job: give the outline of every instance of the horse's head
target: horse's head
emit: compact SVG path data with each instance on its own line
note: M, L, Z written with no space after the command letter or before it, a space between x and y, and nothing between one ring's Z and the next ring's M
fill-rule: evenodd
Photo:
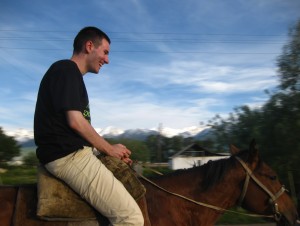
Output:
M260 158L256 146L255 141L252 141L248 151L240 151L235 147L231 145L231 152L245 172L245 180L241 184L242 191L239 202L242 207L249 211L264 215L273 216L277 223L277 225L296 225L297 216L297 212L294 204L283 185L279 182L277 174L265 163Z

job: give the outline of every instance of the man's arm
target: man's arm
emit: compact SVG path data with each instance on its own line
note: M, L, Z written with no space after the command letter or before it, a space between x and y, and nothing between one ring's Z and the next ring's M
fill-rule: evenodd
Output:
M91 144L98 150L103 152L110 156L113 156L123 160L124 162L129 163L132 161L129 158L129 157L131 153L125 146L120 144L114 145L110 145L104 138L100 136L90 124L83 116L81 112L79 111L71 110L73 111L67 111L66 114L67 120L70 127Z

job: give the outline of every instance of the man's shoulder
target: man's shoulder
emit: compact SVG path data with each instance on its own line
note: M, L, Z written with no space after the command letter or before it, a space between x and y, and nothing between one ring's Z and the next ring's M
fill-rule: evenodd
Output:
M76 63L68 59L62 59L64 60L59 60L53 63L51 67L65 67L67 66L72 67L76 66Z
M77 74L80 74L80 72L78 68L76 63L70 60L66 59L67 60L59 60L53 63L50 67L47 73L48 74L54 74L67 75L71 75L73 74L77 76Z

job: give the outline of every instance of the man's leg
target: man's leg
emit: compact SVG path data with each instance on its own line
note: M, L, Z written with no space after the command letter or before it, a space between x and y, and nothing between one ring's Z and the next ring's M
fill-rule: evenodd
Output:
M45 166L50 173L66 182L73 190L79 194L98 211L109 219L112 225L118 226L133 225L144 225L144 220L140 209L135 201L125 188L122 183L113 176L112 172L107 169L96 156L94 156L91 148L85 148L65 157L49 163L45 165Z

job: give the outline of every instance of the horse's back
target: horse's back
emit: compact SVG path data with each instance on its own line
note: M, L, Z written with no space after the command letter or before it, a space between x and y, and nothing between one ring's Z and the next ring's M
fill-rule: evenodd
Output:
M36 184L31 185L13 186L0 186L0 218L1 226L100 226L97 220L91 221L76 221L72 222L62 221L45 221L37 218L36 213L37 195L36 190Z
M5 226L9 226L12 224L12 220L15 203L16 202L17 192L18 191L17 187L11 186L0 186L0 219L1 225Z

